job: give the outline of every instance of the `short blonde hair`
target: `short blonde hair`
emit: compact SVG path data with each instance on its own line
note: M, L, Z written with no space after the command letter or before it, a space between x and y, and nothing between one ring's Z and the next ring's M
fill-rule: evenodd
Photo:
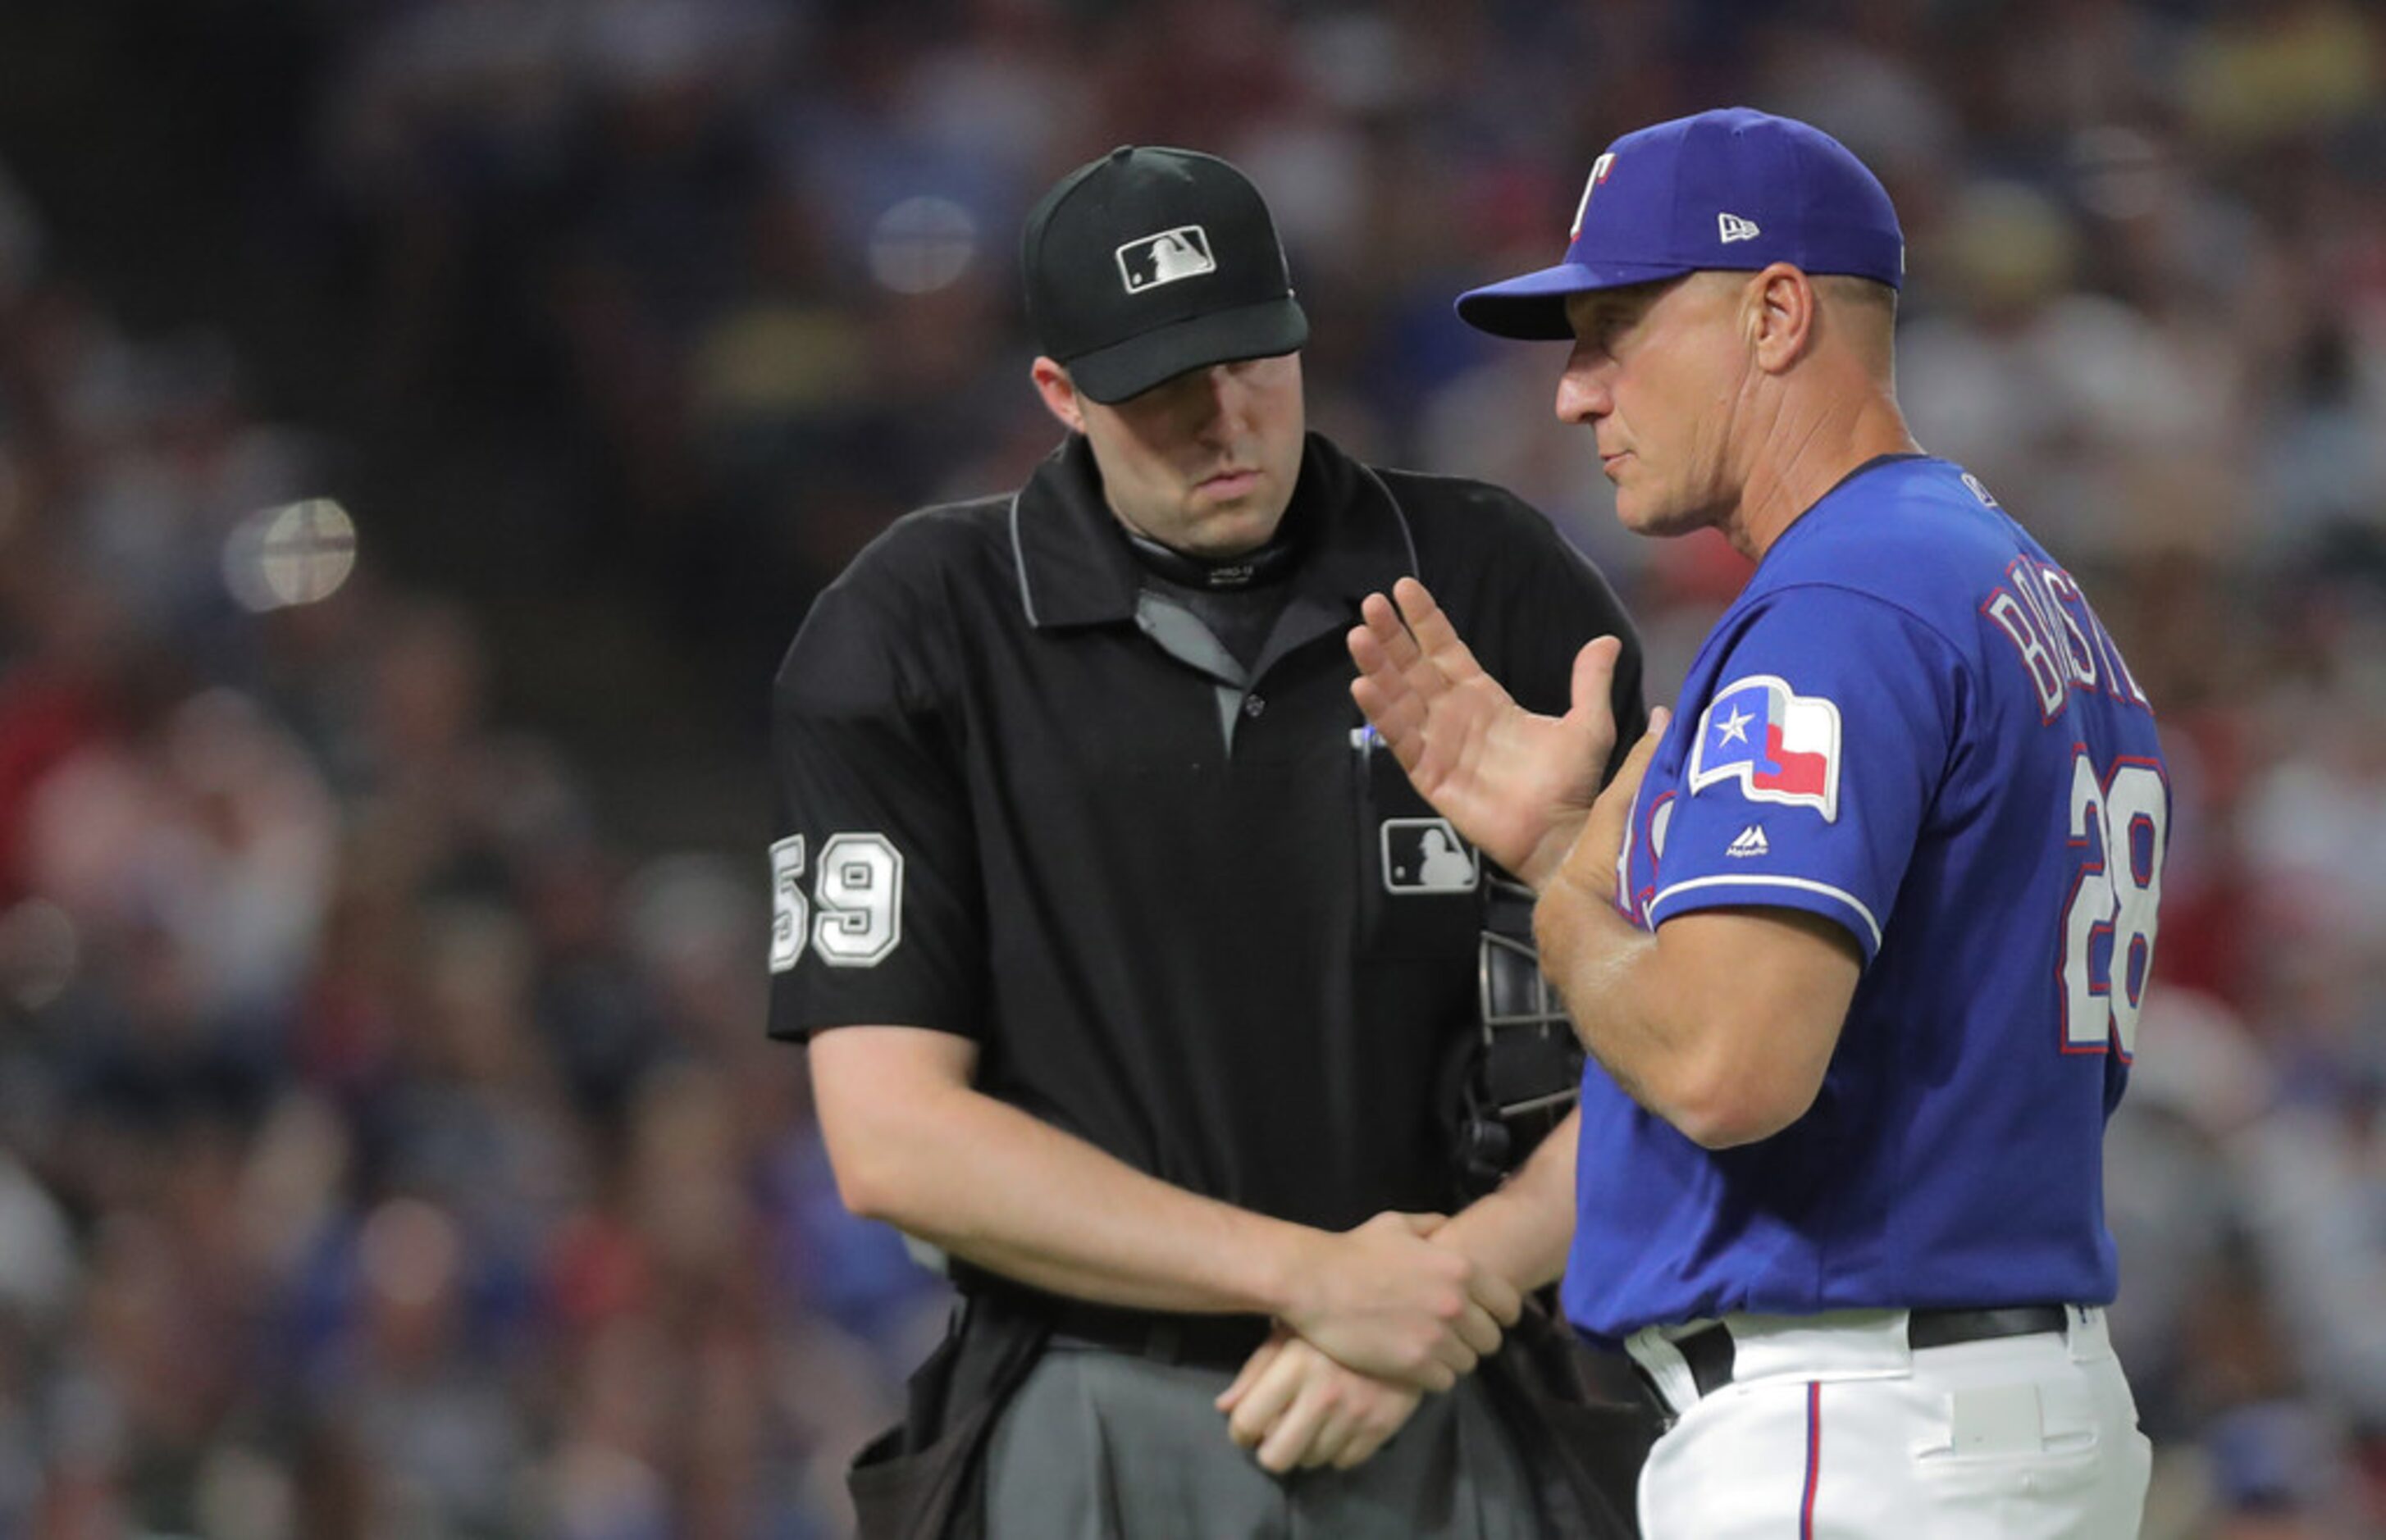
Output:
M1814 276L1812 282L1826 309L1846 327L1850 341L1877 376L1887 382L1893 372L1893 344L1899 298L1898 290L1874 280L1858 276L1831 274Z

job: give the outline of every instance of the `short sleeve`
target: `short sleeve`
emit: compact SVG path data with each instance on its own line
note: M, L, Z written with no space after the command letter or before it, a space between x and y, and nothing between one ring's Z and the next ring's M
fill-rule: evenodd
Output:
M1847 929L1870 962L1952 754L1965 692L1962 658L1937 632L1879 599L1848 590L1809 586L1784 589L1752 610L1725 645L1702 700L1685 702L1686 732L1678 792L1664 810L1656 887L1645 908L1652 927L1685 912L1727 906L1790 907L1823 915Z
M919 642L927 628L909 624L855 584L851 574L815 602L773 684L772 753L776 813L769 858L773 903L770 949L772 1035L799 1041L824 1028L862 1023L916 1026L973 1037L981 1035L984 926L975 841L957 735Z

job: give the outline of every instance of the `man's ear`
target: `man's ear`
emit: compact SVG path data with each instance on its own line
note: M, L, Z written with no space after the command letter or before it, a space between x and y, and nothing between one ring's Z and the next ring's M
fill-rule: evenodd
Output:
M1807 351L1814 338L1817 314L1817 300L1813 282L1804 272L1789 263L1775 263L1761 271L1752 285L1752 338L1758 366L1772 374L1785 370Z
M1082 408L1072 380L1064 368L1049 357L1038 356L1031 364L1031 378L1045 406L1059 421L1072 432L1084 433L1085 425Z

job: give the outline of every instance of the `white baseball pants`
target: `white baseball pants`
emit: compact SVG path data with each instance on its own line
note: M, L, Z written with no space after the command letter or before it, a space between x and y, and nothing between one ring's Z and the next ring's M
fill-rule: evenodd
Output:
M2130 1540L2138 1534L2152 1458L2126 1378L2112 1351L2102 1309L2073 1308L2068 1330L1915 1349L1907 1346L1905 1311L1863 1311L1808 1317L1730 1316L1734 1342L1733 1382L1701 1398L1673 1337L1683 1329L1650 1328L1626 1345L1679 1417L1654 1446L1639 1484L1639 1517L1647 1540Z

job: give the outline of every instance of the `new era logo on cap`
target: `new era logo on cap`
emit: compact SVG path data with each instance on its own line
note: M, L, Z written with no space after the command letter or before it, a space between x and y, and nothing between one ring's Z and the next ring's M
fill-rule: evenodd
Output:
M1185 225L1124 244L1117 248L1116 258L1127 293L1136 294L1187 278L1212 272L1218 269L1206 232L1200 225Z
M1727 212L1719 212L1717 217L1720 240L1726 244L1756 239L1761 233L1760 227L1752 220Z

